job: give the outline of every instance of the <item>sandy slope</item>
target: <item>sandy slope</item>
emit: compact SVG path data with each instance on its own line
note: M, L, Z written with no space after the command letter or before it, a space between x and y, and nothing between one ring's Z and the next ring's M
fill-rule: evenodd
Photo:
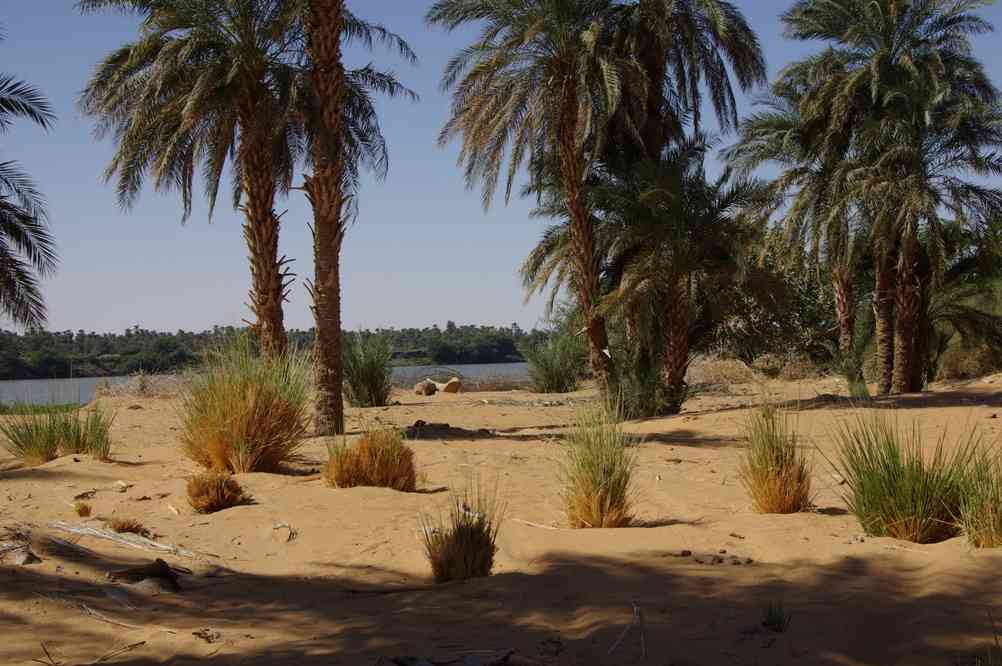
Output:
M105 580L106 571L149 561L154 555L87 538L79 542L97 554L79 561L47 555L34 567L0 566L0 664L24 664L42 656L41 642L64 664L90 663L116 648L145 641L144 645L102 663L373 664L380 655L448 656L509 647L547 664L938 664L954 664L991 639L990 610L1002 615L1001 553L972 551L961 538L928 547L866 537L843 503L823 457L816 455L817 513L788 516L754 515L736 476L745 408L764 390L797 406L798 427L808 445L829 453L833 429L849 414L848 405L815 397L839 392L839 381L740 387L729 395L703 395L690 402L683 416L630 424L627 430L641 435L637 515L648 526L621 530L574 531L561 529L558 474L559 435L587 393L561 397L513 393L441 395L429 399L401 394L399 407L352 411L352 424L443 422L470 430L462 439L413 441L425 493L403 494L377 489L330 490L315 472L324 460L326 441L310 440L296 475L244 475L239 478L257 502L210 516L193 515L184 500L184 477L195 468L178 454L176 403L167 399L110 398L104 406L117 410L115 464L95 463L85 456L67 457L31 470L0 459L0 526L25 524L41 535L52 520L81 521L70 510L73 495L93 489L95 516L121 515L140 518L161 540L201 553L195 560L171 557L169 562L192 569L181 594L153 596ZM498 481L508 505L495 575L488 579L430 590L398 591L428 584L428 570L418 537L418 515L438 509L470 474ZM995 383L984 382L897 400L898 418L917 421L929 440L976 422L994 442L1002 430L1002 398ZM780 598L794 617L789 633L774 636L759 628L764 605ZM752 564L701 564L679 550L699 555L726 551ZM644 620L610 651L634 617L635 608ZM83 606L125 626L88 616ZM205 628L213 642L192 635ZM119 493L118 480L132 485Z

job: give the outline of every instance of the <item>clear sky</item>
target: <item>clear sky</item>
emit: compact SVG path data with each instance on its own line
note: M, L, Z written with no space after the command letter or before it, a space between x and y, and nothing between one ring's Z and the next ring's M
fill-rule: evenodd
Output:
M118 209L113 190L101 180L113 146L93 141L90 122L76 109L76 97L101 56L135 35L135 20L112 13L80 16L71 0L6 0L0 13L6 39L0 45L0 71L29 81L47 94L58 114L58 125L48 133L22 122L0 140L0 159L18 159L46 194L62 260L58 274L44 284L52 330L120 331L132 325L161 330L199 330L216 325L238 325L250 315L246 307L249 273L239 217L222 200L210 225L203 204L183 227L179 198L146 191L130 214ZM343 252L344 319L346 328L443 325L449 318L459 323L534 326L541 321L543 302L539 297L525 305L516 269L546 224L528 217L532 201L498 202L485 214L477 192L468 192L455 162L457 148L438 149L435 139L448 113L448 100L437 85L444 63L470 36L427 29L422 18L432 0L348 0L354 12L372 21L382 22L408 39L421 61L413 67L381 51L364 58L396 71L403 81L422 96L418 104L395 100L380 104L383 127L391 149L391 172L384 183L367 183L360 195L360 217L349 233ZM280 252L294 259L298 279L285 312L289 328L308 328L313 324L302 279L313 273L311 241L306 226L312 216L301 192L276 205L284 215ZM736 0L762 40L771 74L814 47L784 40L778 16L790 3L786 0ZM1002 65L995 35L978 39L977 49L998 84L1002 84ZM1002 23L1002 9L996 3L981 13L998 26Z

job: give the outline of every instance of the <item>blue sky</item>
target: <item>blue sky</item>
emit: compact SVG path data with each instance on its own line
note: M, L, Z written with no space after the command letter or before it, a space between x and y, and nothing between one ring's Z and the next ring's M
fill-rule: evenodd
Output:
M181 209L177 196L145 192L132 212L124 213L117 206L113 189L101 180L113 146L93 141L90 121L76 110L76 98L96 63L111 49L135 36L135 21L113 13L80 16L70 0L8 0L0 17L7 38L0 45L0 70L31 82L44 91L58 111L58 125L48 133L22 122L0 140L0 159L17 159L31 173L49 200L52 223L62 259L58 274L45 283L50 330L120 331L135 324L158 330L201 329L216 325L236 325L250 316L246 306L249 276L239 214L220 204L210 225L201 201L187 225L180 225ZM539 297L525 304L516 270L546 224L528 217L531 201L498 202L485 214L478 192L468 192L455 162L457 146L440 149L435 140L448 111L448 99L437 86L445 61L469 36L425 28L423 16L431 0L348 0L354 11L370 20L384 23L408 39L421 61L414 67L380 51L365 57L395 71L404 82L421 95L421 102L389 101L380 105L383 127L391 149L391 170L385 183L367 183L360 195L360 214L343 250L344 321L347 328L422 326L447 322L531 326L541 322L543 303ZM299 276L285 314L288 327L307 328L313 324L302 279L312 273L312 248L306 225L311 216L302 194L295 192L276 207L285 211L280 252L296 259L294 267ZM737 0L762 40L771 74L814 47L784 40L778 16L790 3L785 0ZM978 55L987 63L996 81L1002 83L1002 60L996 56L995 35L978 39ZM994 23L1002 25L1002 9L995 4L981 13Z

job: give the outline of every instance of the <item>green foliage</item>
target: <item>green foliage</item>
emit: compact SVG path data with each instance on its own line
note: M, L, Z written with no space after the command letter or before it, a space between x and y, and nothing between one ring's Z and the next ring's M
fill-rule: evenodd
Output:
M73 412L77 412L80 408L80 404L74 403L34 404L15 402L13 403L0 403L0 415L36 415L52 413Z
M757 512L784 514L806 511L811 506L811 472L807 459L798 448L796 432L789 419L772 406L764 405L749 416L746 425L746 434L748 446L740 465L740 476Z
M497 540L506 507L498 501L496 488L491 492L486 491L480 483L470 480L462 493L453 494L447 517L431 518L427 516L422 518L422 534L426 555L431 565L434 580L438 583L489 576L493 568Z
M106 415L99 407L89 408L81 421L80 407L70 410L24 410L0 422L0 430L6 438L4 445L9 453L31 465L42 464L54 459L59 455L80 454L86 453L101 461L109 461L112 442L110 432L114 417Z
M792 620L792 615L786 612L782 601L775 601L768 604L763 612L762 626L770 631L777 633L785 633L789 627Z
M958 523L971 544L978 548L996 548L1002 546L1002 461L996 452L980 451L972 464L968 483L961 500L958 515Z
M534 391L538 393L566 393L575 391L578 386L578 380L585 367L585 351L581 338L568 332L556 331L546 341L523 345L521 351L529 365L529 371Z
M858 416L855 421L844 423L838 433L837 470L845 479L848 491L844 497L852 513L856 515L868 535L888 536L918 543L932 543L955 537L960 530L956 522L967 491L969 469L979 447L979 436L973 429L957 445L952 455L946 451L944 434L930 458L923 455L923 444L916 425L909 432L884 415L875 414L868 416Z
M571 528L609 528L629 526L633 520L632 508L634 496L633 477L636 466L636 458L628 449L627 439L613 414L598 405L579 412L564 444L564 454L561 469L562 498L568 522Z
M654 417L665 414L668 402L659 354L653 355L641 346L636 348L624 347L623 353L615 357L607 399L607 409L623 420L629 420Z
M353 407L379 407L387 405L392 391L391 374L392 351L386 338L378 335L368 335L360 333L343 338L342 355L345 396Z
M274 472L297 451L307 432L312 374L311 359L305 354L293 352L273 357L261 357L253 340L243 335L207 353L202 370L188 372L181 394L182 445L185 455L200 465L217 472Z

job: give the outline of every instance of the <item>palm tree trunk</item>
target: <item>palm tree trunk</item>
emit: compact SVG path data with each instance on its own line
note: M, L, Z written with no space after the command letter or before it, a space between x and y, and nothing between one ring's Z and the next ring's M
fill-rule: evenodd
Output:
M248 248L251 270L250 306L255 316L253 327L258 337L262 354L277 355L285 352L287 345L283 309L286 293L286 276L283 269L283 261L278 258L279 220L273 210L276 188L270 157L268 130L259 126L254 117L254 110L246 109L242 115L239 157L241 163L245 221L243 231Z
M590 217L583 201L583 186L586 166L583 150L576 142L577 100L572 88L570 94L566 95L559 131L560 165L569 219L574 271L573 284L579 307L585 319L589 346L590 365L600 389L604 392L608 389L612 361L608 355L608 337L605 317L600 313L599 260L597 256L594 232Z
M853 352L855 321L855 300L850 272L848 268L841 266L837 266L832 269L832 282L835 299L835 307L839 330L839 350L844 360L848 359Z
M689 362L689 281L687 276L678 276L665 294L664 331L664 375L666 395L666 413L672 415L680 413L687 394L688 387L685 378Z
M895 278L892 261L889 253L878 253L876 264L876 278L874 310L875 316L875 330L877 352L878 394L885 395L891 393L894 364L894 284Z
M893 393L906 393L913 390L915 373L917 339L922 300L922 291L917 269L917 251L915 229L907 230L902 239L895 294L895 326L894 365L892 389Z
M343 213L345 199L344 184L344 154L340 139L342 131L342 108L345 84L341 52L341 42L344 25L344 0L310 0L307 21L308 41L307 45L312 67L312 82L327 140L318 137L314 144L314 174L306 180L305 189L314 211L314 239L315 275L312 286L313 308L316 325L315 369L317 387L316 410L317 430L320 435L342 434L345 430L343 398L343 377L341 339L340 254L344 236Z

